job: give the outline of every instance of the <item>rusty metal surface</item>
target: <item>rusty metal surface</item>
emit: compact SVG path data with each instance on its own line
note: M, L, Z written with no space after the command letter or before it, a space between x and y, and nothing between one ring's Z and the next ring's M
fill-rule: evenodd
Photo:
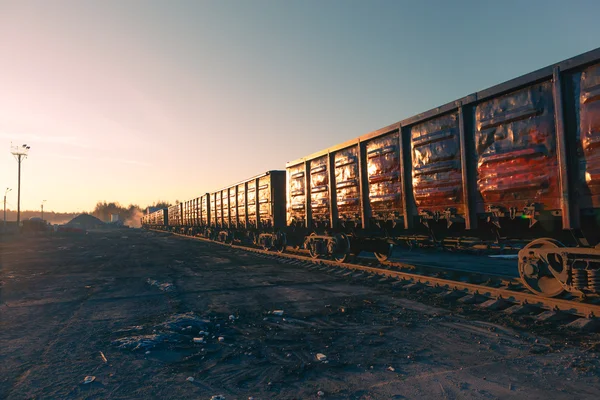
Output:
M395 212L399 214L402 213L402 177L400 171L400 160L398 142L399 138L398 131L369 141L366 145L366 157L369 191L369 199L372 216L380 218L388 218Z
M337 152L334 157L335 181L338 217L341 220L360 220L361 205L360 196L358 150L357 145Z
M328 158L326 156L310 161L310 186L311 192L310 203L310 207L312 214L313 221L325 222L329 222L329 188L328 165Z
M465 210L463 199L463 189L459 131L458 124L458 113L452 113L412 127L411 132L413 194L419 212L428 212L443 211L448 208L455 208L458 213L463 214Z
M247 213L248 221L255 226L256 222L257 197L256 188L256 182L257 181L253 180L248 182L247 187L247 202L248 206L247 209Z
M171 226L177 226L181 225L181 203L169 207L168 210L168 225Z
M219 192L221 192L222 211L223 225L225 227L229 227L230 220L229 217L229 194L227 189L225 189Z
M264 219L268 219L272 218L271 190L271 176L269 175L260 178L258 192L259 212L261 220Z
M229 188L229 207L230 223L232 227L237 227L238 223L237 202L236 190L236 186Z
M305 207L306 196L305 195L305 180L304 163L287 168L287 183L288 205L288 224L291 224L296 221L304 221L306 212Z
M585 207L600 207L600 64L596 64L584 70L580 76L580 92L578 101L579 105L580 142L579 144L580 148L579 157L581 169L581 183L583 194L589 199L582 205Z
M216 199L216 194L214 193L209 194L210 200L210 226L212 227L216 227L217 221Z
M209 224L208 213L209 202L208 199L209 194L206 194L201 196L201 218L200 222L202 226L206 226Z
M246 184L239 184L237 187L237 204L238 206L237 213L239 220L240 225L245 227L246 211Z
M485 207L502 207L507 209L513 207L520 210L532 203L536 203L546 210L560 209L554 114L554 108L552 98L552 85L550 81L525 88L480 104L476 107L476 122L475 141L478 160L477 170L478 174L478 189Z

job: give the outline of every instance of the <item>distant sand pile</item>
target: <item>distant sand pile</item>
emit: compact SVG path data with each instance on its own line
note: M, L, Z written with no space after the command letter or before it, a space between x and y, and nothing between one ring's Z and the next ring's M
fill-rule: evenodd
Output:
M83 229L91 229L100 227L105 226L105 223L93 216L88 214L81 214L70 221L65 225L76 227Z

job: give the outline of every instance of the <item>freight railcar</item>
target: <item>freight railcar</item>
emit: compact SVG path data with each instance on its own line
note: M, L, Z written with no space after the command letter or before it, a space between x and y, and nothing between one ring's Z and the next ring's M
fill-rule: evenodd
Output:
M600 292L600 249L598 233L600 224L600 53L599 49L476 93L344 143L287 163L288 243L305 246L313 257L328 255L342 261L351 253L372 250L380 260L386 259L392 245L422 245L479 248L518 249L519 271L524 282L533 292L546 296L557 296L565 290L583 295Z
M148 214L143 216L141 221L142 227L149 229L164 230L168 229L168 209L160 209Z
M285 171L272 170L209 194L209 224L205 234L209 238L229 243L235 240L250 242L265 248L274 249L281 251L285 250L285 234L284 236L286 206L285 193Z

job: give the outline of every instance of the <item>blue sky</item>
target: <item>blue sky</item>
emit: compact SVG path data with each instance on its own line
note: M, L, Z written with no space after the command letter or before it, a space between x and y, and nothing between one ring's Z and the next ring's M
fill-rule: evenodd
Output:
M146 205L160 199L172 201L188 199L270 169L283 169L286 162L350 139L485 88L598 47L600 2L588 1L443 1L99 1L0 1L0 139L0 178L0 187L12 187L8 205L16 205L16 163L9 152L10 142L28 144L33 148L24 164L22 203L23 209L36 209L44 198L48 210L89 210L100 200Z

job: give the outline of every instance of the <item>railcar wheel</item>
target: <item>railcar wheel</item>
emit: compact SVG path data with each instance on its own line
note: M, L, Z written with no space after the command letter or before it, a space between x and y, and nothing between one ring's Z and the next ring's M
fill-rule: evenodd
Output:
M315 259L319 258L319 254L316 250L313 243L311 242L309 238L313 236L316 236L316 233L312 232L307 239L307 246L305 247L308 247L309 253L312 258Z
M529 290L535 294L545 297L555 297L563 293L565 290L561 283L552 273L548 268L548 262L540 258L534 258L536 259L522 260L520 258L518 267L520 276L523 283ZM553 239L536 239L525 246L522 251L529 249L554 248L565 247L561 243Z
M287 244L287 236L283 233L279 232L277 235L277 241L276 239L275 249L278 253L282 253L286 250Z
M376 258L379 262L384 262L388 260L392 253L393 249L393 245L389 244L387 249L381 252L374 252L374 254Z
M342 263L346 261L349 258L350 254L350 242L346 234L341 234L338 236L338 240L342 243L339 244L342 245L343 251L337 252L338 253L333 253L333 257L335 261Z

